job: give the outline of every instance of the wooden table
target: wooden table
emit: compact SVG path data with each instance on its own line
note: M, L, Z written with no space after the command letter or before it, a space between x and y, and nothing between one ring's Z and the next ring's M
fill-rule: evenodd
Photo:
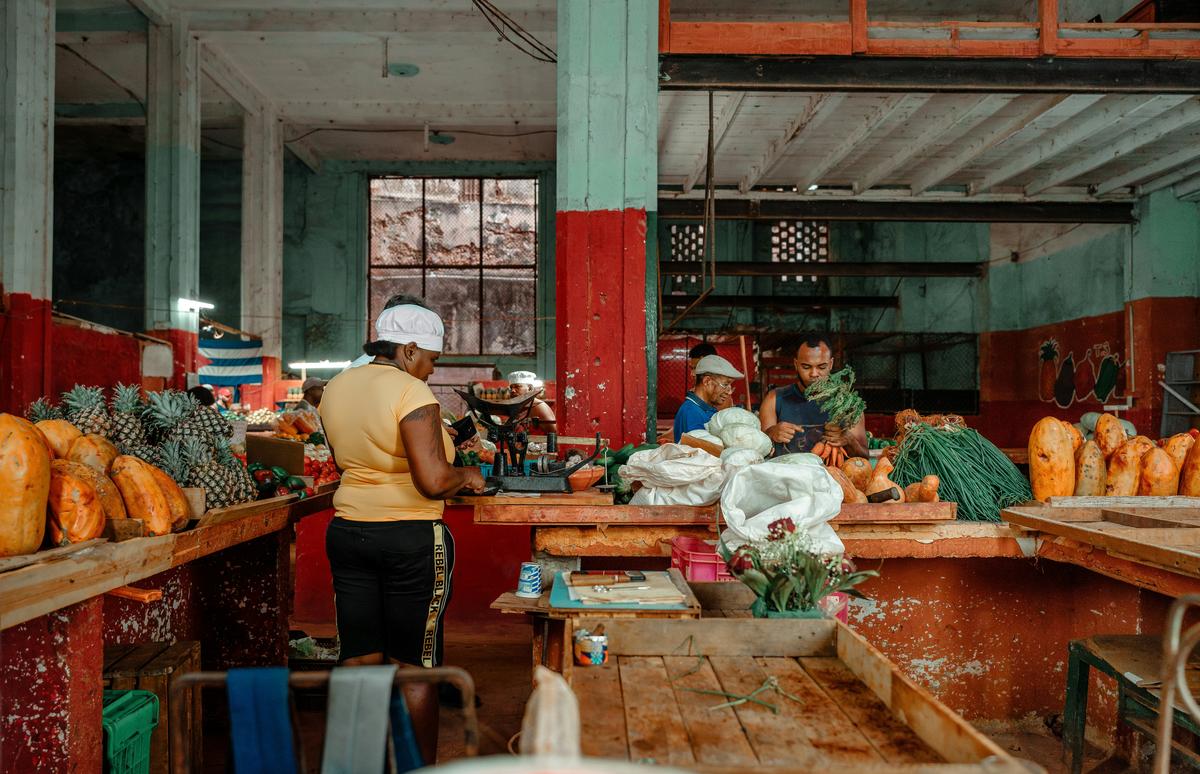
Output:
M705 621L592 618L572 622L593 630L602 625L608 636L608 663L602 666L571 666L565 674L580 702L582 752L588 756L679 766L698 771L889 771L917 765L921 771L983 771L982 762L991 757L987 771L1024 771L1014 759L897 670L885 657L847 627L831 620L714 619ZM773 682L779 687L763 690L755 697L770 706L749 702L723 707L730 699L713 691L745 696Z
M1200 592L1200 499L1196 498L1051 498L1048 504L1032 503L1007 509L1002 513L1003 520L1037 538L1037 556L1078 564L1105 575L1171 596Z

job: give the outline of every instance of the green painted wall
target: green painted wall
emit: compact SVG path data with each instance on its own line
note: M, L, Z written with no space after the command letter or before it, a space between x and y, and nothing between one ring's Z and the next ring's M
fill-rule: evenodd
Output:
M1133 227L1132 242L1132 271L1130 281L1130 298L1200 296L1200 203L1179 200L1167 189L1144 198L1138 206L1139 223Z
M538 279L538 334L536 358L499 358L496 364L502 372L528 368L547 375L554 372L554 167L552 163L455 162L326 162L318 175L290 159L285 171L283 363L320 359L343 360L357 358L367 337L367 276L369 181L373 175L488 176L536 176L539 180L540 229ZM445 357L442 362L453 363L464 358Z

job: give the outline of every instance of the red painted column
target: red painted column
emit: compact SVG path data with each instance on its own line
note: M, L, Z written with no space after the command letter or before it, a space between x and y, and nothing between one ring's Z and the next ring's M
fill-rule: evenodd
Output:
M102 670L103 664L102 599L97 597L0 632L0 771L4 774L25 774L29 772L99 772L102 768Z
M50 373L50 345L52 337L51 309L49 300L35 298L25 293L13 293L4 298L4 312L0 320L0 410L20 415L29 403L50 391L48 381Z

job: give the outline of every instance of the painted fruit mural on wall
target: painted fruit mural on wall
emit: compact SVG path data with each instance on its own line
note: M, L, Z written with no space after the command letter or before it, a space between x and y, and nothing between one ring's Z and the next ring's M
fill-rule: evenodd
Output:
M1077 402L1094 401L1103 403L1118 393L1123 374L1120 357L1113 353L1108 341L1088 347L1077 360L1073 351L1060 358L1060 346L1053 337L1041 342L1039 349L1038 398L1045 402L1052 402L1061 408L1066 408Z

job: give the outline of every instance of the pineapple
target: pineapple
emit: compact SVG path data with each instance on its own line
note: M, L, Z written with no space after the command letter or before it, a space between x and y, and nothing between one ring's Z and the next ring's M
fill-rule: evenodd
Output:
M149 403L145 417L154 431L155 436L162 441L174 440L183 443L194 440L205 446L211 445L212 437L193 417L199 407L198 402L191 396L176 390L165 390L158 393L151 393L148 397Z
M190 469L183 445L177 441L168 441L157 448L158 456L161 461L159 467L181 486L185 486L190 473Z
M117 384L111 405L112 413L112 424L110 437L119 447L132 449L145 444L145 430L141 419L146 407L142 400L140 388L133 385Z
M36 400L27 407L25 416L30 422L35 423L42 421L54 419L63 419L64 416L61 408L50 403L48 399L43 397Z
M198 406L189 420L202 429L214 438L230 438L233 434L233 425L213 407Z
M66 410L66 418L85 435L94 434L107 437L111 423L105 403L103 388L97 387L85 387L77 385L63 395L63 404Z
M234 504L235 500L233 491L235 483L230 470L220 464L214 459L212 449L208 444L191 438L182 444L187 463L190 467L186 482L187 486L204 488L206 495L206 503L211 508L221 508Z
M229 470L233 487L232 493L236 503L249 502L257 499L257 487L253 478L246 469L245 465L234 455L227 441L222 437L218 437L215 442L214 455L217 462Z

